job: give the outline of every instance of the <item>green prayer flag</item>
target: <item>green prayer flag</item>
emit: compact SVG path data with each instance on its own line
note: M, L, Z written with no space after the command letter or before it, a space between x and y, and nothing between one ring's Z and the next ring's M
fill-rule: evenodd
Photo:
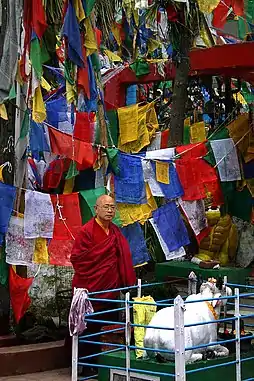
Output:
M245 100L248 104L253 103L254 103L254 95L249 89L245 81L244 83L243 81L242 86L241 92Z
M80 203L82 219L83 224L88 222L94 215L95 217L95 211L94 206L95 208L97 198L107 193L105 187L101 187L99 188L82 191L79 192L82 197L81 196L81 201ZM113 219L113 223L114 223L118 226L122 225L120 220L119 213L117 210L115 218Z
M218 140L225 139L229 138L229 132L227 128L225 126L214 133L211 134L209 138L208 136L208 141L206 144L208 151L208 153L203 157L210 165L215 166L216 164L216 162L209 140Z
M0 249L0 283L1 285L6 287L8 284L8 265L6 262L6 257L5 248L2 246Z
M241 192L236 190L230 193L228 199L228 211L230 215L237 217L245 221L250 222L252 213L253 200L248 188L244 186L244 188Z
M106 152L109 162L110 165L113 171L116 175L118 175L120 170L119 171L118 162L118 149L114 148L106 148Z
M82 3L83 4L86 16L87 17L89 17L90 16L95 4L95 0L83 0Z
M15 85L14 83L10 90L8 99L11 100L16 98L16 92Z
M20 135L19 139L24 139L27 135L29 131L30 125L29 111L27 109L24 114L23 120L22 123Z
M91 58L92 64L94 69L96 73L100 73L101 67L101 66L98 54L97 52L93 53L92 52Z
M184 129L183 144L185 145L190 144L190 126L186 125L185 127L184 125Z
M109 124L108 129L109 127L108 136L108 144L110 145L114 144L113 145L117 146L118 144L119 126L118 119L118 115L116 110L111 110L106 112L107 117L109 122ZM110 139L109 133L110 134L112 139Z
M129 66L133 70L137 77L143 76L149 74L150 72L150 65L146 62L142 60L138 60Z
M32 65L36 73L38 79L40 80L42 76L43 71L42 66L41 51L40 42L38 38L36 37L31 41L30 52L30 57Z
M66 180L71 179L76 176L79 175L79 171L77 169L76 163L75 161L71 161L71 163L69 167L68 172L65 178Z
M44 64L50 60L50 56L45 43L44 39L42 39L41 46L41 60L43 64Z

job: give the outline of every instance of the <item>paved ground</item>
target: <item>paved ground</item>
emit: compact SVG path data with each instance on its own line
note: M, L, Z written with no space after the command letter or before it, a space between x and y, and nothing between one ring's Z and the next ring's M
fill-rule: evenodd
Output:
M0 377L0 381L61 381L70 381L71 379L71 374L70 370L66 369L62 369L64 370L61 370L46 372L32 374L28 374L19 376L7 377Z

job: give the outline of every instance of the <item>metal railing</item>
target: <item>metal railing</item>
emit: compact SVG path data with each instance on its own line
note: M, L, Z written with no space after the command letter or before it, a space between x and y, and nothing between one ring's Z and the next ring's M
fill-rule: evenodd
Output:
M153 303L131 301L129 292L126 293L125 300L102 299L95 296L105 293L105 291L90 293L88 299L92 302L107 302L111 304L122 304L122 307L95 312L86 317L86 321L100 324L121 326L119 328L103 331L78 337L73 335L72 362L72 381L85 380L96 378L96 376L91 376L78 378L78 366L86 366L98 368L113 369L123 371L126 376L126 381L130 381L131 372L147 375L160 376L166 376L177 381L186 381L188 374L203 372L210 369L233 365L235 365L235 381L254 381L254 377L243 380L242 375L242 363L249 361L254 360L254 357L241 358L241 342L244 340L251 340L254 336L241 337L240 320L245 319L254 318L254 314L240 315L240 307L254 308L254 306L239 303L241 299L254 296L254 293L240 293L238 289L245 289L254 290L254 286L248 286L237 284L226 283L226 279L224 279L224 284L230 287L235 287L234 291L234 295L217 298L184 301L182 297L178 296L174 299L167 299L174 303L165 303L165 300ZM142 347L131 345L131 333L133 328L138 327L148 328L147 325L131 323L131 310L134 304L153 305L160 307L174 307L174 323L171 328L148 326L151 328L174 331L175 351ZM216 300L227 300L229 305L234 305L234 317L227 317L224 313L224 318L208 321L189 324L184 324L184 306L193 303L201 303L205 301L210 302ZM235 322L235 337L231 339L214 342L188 347L185 346L185 334L186 328L210 324L229 323ZM200 368L190 369L186 369L186 351L201 349L200 350L219 345L227 344L235 341L235 360L229 361ZM141 350L153 352L171 354L175 361L175 370L174 374L141 369L136 369L131 367L131 350ZM103 354L118 352L125 350L125 367L113 366L91 363L88 361ZM109 349L103 352L100 350L95 354L78 358L78 342L89 345L106 345ZM106 342L106 343L96 339L103 335L117 332L124 332L125 339L125 343L121 344ZM96 316L119 311L125 311L125 322L111 321L94 318ZM137 296L141 298L142 288L164 284L163 282L142 285L139 279L138 284L130 289L137 289ZM111 291L128 291L130 288L119 288Z

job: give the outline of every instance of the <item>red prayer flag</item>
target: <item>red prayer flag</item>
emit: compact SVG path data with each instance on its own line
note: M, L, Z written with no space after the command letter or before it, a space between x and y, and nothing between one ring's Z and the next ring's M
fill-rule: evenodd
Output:
M81 217L79 201L79 193L71 193L73 194L68 194L50 195L54 210L55 214L54 230L53 235L53 240L74 240L76 237L82 225L82 221Z
M71 254L74 242L74 240L73 239L69 240L62 240L52 239L50 242L48 249L50 259L50 263L51 265L62 266L72 266L70 259Z
M213 13L213 20L212 22L213 26L219 29L222 29L224 26L226 22L228 11L231 5L232 0L223 0L223 2L221 1L215 9Z
M206 155L207 153L207 148L204 142L203 142L201 143L200 143L184 145L176 147L176 152L179 154L181 154L181 159L187 161L192 158L202 157Z
M28 291L32 284L34 278L22 278L16 274L11 265L10 267L9 274L9 287L11 304L16 323L19 323L20 319L22 318L29 307L31 303L31 300L28 294Z
M232 7L235 14L235 15L240 16L244 16L244 0L232 0Z
M161 149L168 148L168 144L170 131L169 129L167 130L162 131L161 136Z
M82 167L87 168L92 167L96 159L96 155L91 144L80 140L71 136L70 134L64 133L55 129L51 127L48 127L49 134L51 147L51 151L55 154L68 157L73 160L82 165Z
M74 137L79 139L88 143L92 143L94 139L94 124L95 114L93 113L81 112L77 112L76 114L76 118L74 128Z
M42 2L42 0L32 0L32 18L31 22L32 28L35 32L38 38L41 39L43 36L48 26L46 21L45 12Z

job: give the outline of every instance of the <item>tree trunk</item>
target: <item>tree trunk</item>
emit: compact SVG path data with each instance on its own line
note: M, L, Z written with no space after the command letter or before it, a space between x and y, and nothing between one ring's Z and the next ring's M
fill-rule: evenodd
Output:
M171 147L183 144L184 121L185 115L185 111L187 99L187 91L189 70L190 68L189 52L192 45L192 38L188 32L185 28L180 31L181 35L179 49L179 62L176 63L176 74L174 84L172 100L171 119L170 124L170 128L169 147Z

